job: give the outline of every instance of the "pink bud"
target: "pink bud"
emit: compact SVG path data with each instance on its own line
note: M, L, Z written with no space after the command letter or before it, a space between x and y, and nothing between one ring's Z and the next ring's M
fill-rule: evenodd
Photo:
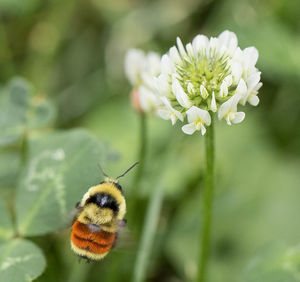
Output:
M143 110L141 106L139 98L139 94L138 90L133 90L130 95L132 107L139 113L142 114L143 112Z

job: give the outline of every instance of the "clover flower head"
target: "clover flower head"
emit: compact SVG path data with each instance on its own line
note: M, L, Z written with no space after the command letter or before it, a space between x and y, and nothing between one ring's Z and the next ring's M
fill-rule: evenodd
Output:
M173 125L177 119L182 121L186 116L189 123L182 127L183 132L187 134L192 134L196 131L200 130L203 136L206 131L205 127L211 125L211 115L216 113L219 119L225 119L228 125L242 122L245 116L245 112L238 112L237 108L239 104L244 105L248 102L251 105L256 106L259 102L258 91L262 85L260 78L261 74L255 66L258 58L258 50L254 47L249 47L243 50L238 47L238 41L236 35L232 32L226 30L217 37L208 38L203 35L198 35L189 43L184 47L179 37L177 39L177 45L170 48L167 54L164 54L161 59L160 73L154 80L154 86L158 95L162 97L163 104L157 104L158 109L157 114L164 119L170 119Z
M132 95L133 103L135 107L140 111L146 112L150 112L157 109L157 105L161 103L160 99L157 97L156 92L154 85L154 77L160 74L161 62L160 55L154 52L145 53L144 51L137 49L130 49L125 56L125 73L133 88Z

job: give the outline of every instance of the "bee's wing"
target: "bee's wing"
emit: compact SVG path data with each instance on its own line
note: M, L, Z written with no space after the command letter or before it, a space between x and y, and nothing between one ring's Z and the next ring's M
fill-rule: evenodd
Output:
M133 234L128 228L126 224L126 220L123 220L118 222L118 230L116 233L116 237L115 241L113 245L113 249L116 251L124 251L129 252L127 251L132 251L135 249L136 245Z
M67 215L64 219L63 222L63 226L66 228L68 228L72 226L78 215L82 210L82 207L80 207L80 202L78 202L75 206L75 208L69 213Z

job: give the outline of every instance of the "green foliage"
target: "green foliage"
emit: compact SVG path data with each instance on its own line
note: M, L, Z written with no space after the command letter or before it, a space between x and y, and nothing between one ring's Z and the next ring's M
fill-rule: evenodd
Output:
M263 136L262 130L257 124L255 120L248 115L247 127L241 125L228 129L224 126L219 126L216 131L218 135L217 144L217 179L214 209L213 232L213 258L210 276L210 281L218 282L225 281L232 281L241 275L240 271L252 260L253 253L249 250L258 250L268 242L297 242L298 233L300 229L300 223L297 219L298 201L300 194L298 187L299 178L298 173L300 168L298 163L291 166L288 160L283 160L270 148ZM201 228L201 195L202 185L199 185L200 192L194 192L179 205L170 228L166 247L167 255L177 269L181 271L182 275L188 279L193 279L196 271L198 232ZM274 271L279 271L280 265L274 265ZM238 165L243 155L242 167ZM268 281L262 279L252 281ZM251 146L248 145L251 139ZM296 265L300 263L295 261Z
M12 224L4 203L0 202L0 241L4 241L0 247L0 281L31 281L42 273L46 263L44 256L37 246L30 242L22 239L12 239L14 235L23 236L39 235L55 231L70 226L72 219L72 211L75 206L76 202L80 200L84 192L91 186L100 182L103 178L98 169L97 163L105 164L113 155L105 144L100 142L83 129L75 129L74 130L53 132L36 137L31 137L24 145L29 147L23 152L26 163L18 182L15 207L16 212L17 234L13 229ZM12 156L7 153L6 160Z
M1 213L0 222L0 242L8 239L11 238L14 232L13 233L13 228L10 217L9 213L7 212L7 208L4 203L0 200L0 215Z
M34 91L31 85L26 80L19 78L14 78L2 91L2 95L0 98L0 105L1 109L0 116L0 146L8 145L17 141L25 134L26 134L31 130L36 130L50 125L53 121L55 117L55 110L53 105L42 97L34 96Z
M20 166L20 155L18 152L5 150L4 149L0 149L0 180L1 186L6 187L10 187L15 185L17 178L18 174L18 170Z
M21 137L25 129L26 121L26 112L29 107L29 89L28 84L23 81L18 80L9 85L6 89L2 90L4 93L1 98L1 117L0 144L5 145L13 143Z
M84 192L91 186L100 182L103 178L98 169L97 163L105 164L109 160L115 158L115 154L111 153L107 145L100 142L86 131L82 129L78 129L47 132L43 130L53 123L56 111L52 103L43 97L34 94L33 88L25 79L17 78L9 82L7 86L3 88L0 98L1 128L0 135L1 145L10 146L10 150L1 149L0 174L1 186L6 187L17 186L14 205L10 200L6 205L1 199L0 204L0 281L31 281L43 272L46 262L43 254L36 245L23 239L12 239L17 236L21 237L45 234L59 229L68 227L72 221L72 212L75 206L76 202L80 200ZM10 218L16 219L16 231L14 228ZM21 146L14 146L20 142L22 138Z
M36 245L29 241L21 239L16 239L0 244L0 282L23 282L31 281L38 277L43 271L45 269L46 263L44 256L42 252Z
M300 277L300 271L299 267L300 261L300 250L299 246L288 248L285 246L270 246L262 250L258 256L254 258L252 262L249 265L245 272L245 282L255 282L259 281L270 282L283 282L281 281L295 282L299 281Z
M94 184L99 183L102 177L98 171L97 163L104 163L107 159L107 148L83 130L74 130L70 131L47 134L40 138L29 141L29 148L28 161L24 171L20 179L17 191L16 206L18 230L23 235L38 235L57 230L65 224L64 218L74 209L76 202L79 201L86 189Z

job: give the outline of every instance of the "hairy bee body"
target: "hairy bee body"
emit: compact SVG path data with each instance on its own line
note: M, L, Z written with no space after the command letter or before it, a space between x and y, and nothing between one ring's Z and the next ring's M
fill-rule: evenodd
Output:
M98 230L92 231L87 225L80 223L77 219L72 226L71 241L71 246L73 250L76 254L80 256L88 259L99 260L105 257L108 253L112 247L115 241L116 236L115 233L107 232L102 230L96 231Z
M116 180L107 177L104 182L90 188L84 195L81 201L77 206L78 212L72 227L71 236L71 249L79 256L91 260L100 260L106 256L114 245L116 240L118 227L124 223L124 218L126 211L126 203L122 192L122 188Z

